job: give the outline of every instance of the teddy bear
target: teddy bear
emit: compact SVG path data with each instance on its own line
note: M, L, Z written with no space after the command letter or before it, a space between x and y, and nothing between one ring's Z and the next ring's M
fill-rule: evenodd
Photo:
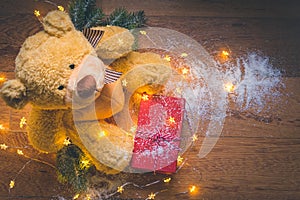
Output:
M167 79L171 72L168 64L153 53L130 53L134 40L130 33L122 28L113 27L99 28L94 28L108 32L95 48L90 43L83 33L75 29L67 13L60 11L51 11L43 19L43 30L27 38L21 48L15 60L15 79L6 81L0 91L0 95L9 106L16 109L21 109L29 103L32 105L27 125L28 138L31 145L42 152L56 153L65 145L64 141L68 138L83 151L96 167L100 171L110 174L114 174L129 167L133 149L133 136L124 129L112 123L108 123L106 119L124 111L124 104L129 101L130 97L124 94L122 81L126 79L130 82L126 88L132 93L138 88L149 83L161 83ZM111 68L124 73L121 78L111 83L105 84L109 67L102 62L100 58L107 59L116 59L111 64ZM114 33L119 35L120 40L110 40ZM114 48L118 53L108 56ZM137 66L145 65L139 71ZM124 38L118 34L125 34ZM127 63L131 66L126 68ZM118 116L124 118L123 114ZM108 40L111 44L111 50Z
M106 166L115 166L120 170L127 166L130 161L132 149L132 139L115 140L115 136L125 135L125 132L108 124L104 121L99 122L98 120L109 117L123 108L124 96L120 82L105 85L105 75L107 66L98 58L95 50L83 34L75 29L67 13L60 11L51 11L43 19L43 30L27 38L15 60L15 79L6 81L1 89L1 96L8 105L16 109L22 109L26 104L30 103L32 107L30 113L27 129L29 141L33 147L43 152L56 152L64 146L64 142L66 138L70 138L73 143L81 148L86 155L90 158L97 169L109 173L116 171ZM92 103L97 111L96 119L99 130L93 129L85 130L86 138L93 135L86 131L106 131L106 139L102 139L102 144L98 141L102 147L101 151L106 151L107 164L105 165L92 155L83 143L85 137L78 134L79 128L88 127L92 124L84 123L80 123L80 127L74 126L74 118L84 111ZM117 98L111 99L111 87L118 93ZM74 99L85 99L80 103L74 105ZM117 144L115 150L113 145L109 146L110 140ZM79 117L75 120L83 121L85 121ZM122 149L119 148L120 144L122 144Z

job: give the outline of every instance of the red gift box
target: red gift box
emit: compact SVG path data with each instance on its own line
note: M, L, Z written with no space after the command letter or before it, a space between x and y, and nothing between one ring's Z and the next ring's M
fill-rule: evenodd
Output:
M181 98L162 96L152 96L147 99L141 101L138 118L137 129L134 141L134 145L133 154L131 162L131 166L134 168L165 173L172 173L176 171L178 153L180 149L180 136L184 114L185 99Z

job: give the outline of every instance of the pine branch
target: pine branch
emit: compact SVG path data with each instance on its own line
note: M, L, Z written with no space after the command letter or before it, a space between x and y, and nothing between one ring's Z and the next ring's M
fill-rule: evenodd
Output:
M64 147L59 151L58 150L56 162L58 173L58 180L63 183L67 183L71 185L76 192L81 192L86 190L87 188L88 181L87 180L87 174L91 165L88 165L82 166L82 159L87 160L87 159L82 151L77 146L72 144Z
M110 25L123 27L128 29L132 29L141 27L145 24L146 20L146 18L144 12L144 11L133 12L129 12L124 8L118 8L114 10L107 19L107 25Z
M104 16L103 12L100 8L96 8L96 0L74 0L70 2L69 7L69 14L74 25L76 29L81 31L84 28L89 28L95 26L97 26L103 24L102 20Z

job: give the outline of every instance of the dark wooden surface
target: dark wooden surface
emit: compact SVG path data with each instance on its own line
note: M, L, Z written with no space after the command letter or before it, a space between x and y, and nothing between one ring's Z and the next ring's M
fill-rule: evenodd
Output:
M148 18L148 25L173 29L184 33L198 41L213 55L217 53L224 47L230 48L234 56L240 56L252 51L258 51L270 57L273 65L285 71L285 81L286 86L281 104L275 108L269 116L252 115L248 113L237 113L232 110L226 118L221 138L210 154L201 160L197 156L203 136L184 155L186 162L178 173L173 175L170 184L160 183L141 189L130 186L126 187L120 198L139 198L144 199L152 192L162 191L154 199L300 199L300 91L299 86L300 66L300 3L296 0L285 1L257 0L250 1L222 0L183 1L179 0L161 2L157 0L141 1L136 0L128 1L116 0L106 1L96 1L106 13L111 12L115 7L124 6L133 11L144 9ZM55 169L44 163L32 160L16 178L14 188L8 191L10 180L14 179L19 171L30 159L16 154L16 148L10 148L5 151L0 149L0 199L58 199L62 197L70 200L74 194L67 186L62 185L57 182ZM0 74L5 74L9 79L14 77L14 60L24 39L40 30L40 25L31 12L35 9L39 9L43 13L52 8L49 4L27 0L2 0L0 4L1 13L0 18L0 51L1 55ZM1 99L0 104L1 109L0 122L10 131L1 131L0 138L0 144L5 142L8 146L19 147L26 155L54 165L54 155L48 155L40 154L27 145L26 130L19 127L20 117L27 116L29 107L19 112L8 108ZM122 174L114 177L108 177L119 184L129 181L134 181L138 184L143 185L157 180L161 180L166 176L149 174L137 175ZM196 194L177 194L187 191L192 183L200 189ZM57 4L67 5L67 1L56 1Z

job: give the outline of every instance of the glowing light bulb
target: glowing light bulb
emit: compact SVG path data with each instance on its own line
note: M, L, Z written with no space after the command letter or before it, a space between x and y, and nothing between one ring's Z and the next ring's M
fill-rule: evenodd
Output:
M4 130L5 128L3 124L0 124L0 130Z
M3 75L1 76L0 77L0 83L4 82L6 79L7 78Z
M18 155L24 155L23 151L18 149L17 152Z
M181 56L183 58L188 56L188 54L186 53L182 53Z
M222 56L227 57L230 55L228 51L224 50L222 52Z

